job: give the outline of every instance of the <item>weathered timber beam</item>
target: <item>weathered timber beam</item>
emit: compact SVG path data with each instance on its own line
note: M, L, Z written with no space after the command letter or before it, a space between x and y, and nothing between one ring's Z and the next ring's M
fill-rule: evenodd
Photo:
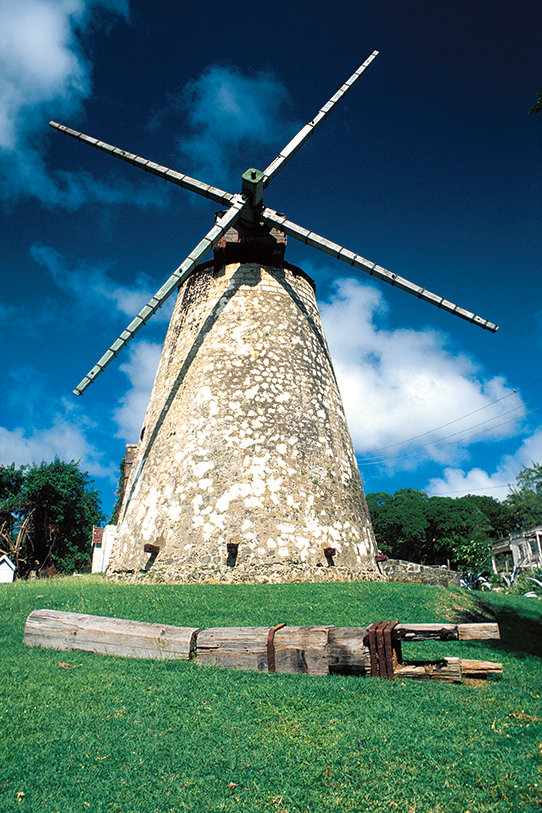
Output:
M487 678L492 675L497 676L502 674L503 668L501 663L466 659L454 657L447 657L438 661L426 662L413 662L397 665L395 669L395 678L401 678L405 677L428 680L445 680L460 683L463 678Z
M404 641L442 640L494 640L500 638L499 628L497 623L450 624L414 624L400 623L393 630L392 637L397 640Z
M457 657L452 658L446 658L433 662L415 662L400 665L395 668L395 678L401 678L406 677L410 678L428 680L443 680L456 683L462 683L461 659Z
M192 628L65 612L46 609L40 609L31 613L26 622L23 643L29 646L38 646L62 650L77 650L128 657L163 659L189 659L193 657L198 629Z
M502 663L467 659L461 659L461 666L463 677L474 678L486 678L492 675L502 675L503 669Z
M371 662L369 649L365 642L368 635L368 627L353 627L347 628L333 627L329 630L328 641L328 663L330 672L335 672L362 675L369 671Z
M268 654L268 638L270 627L230 627L205 629L199 632L197 643L197 663L246 670L269 671ZM274 671L285 673L328 674L328 642L329 626L295 627L285 626L275 631L273 642L275 658Z

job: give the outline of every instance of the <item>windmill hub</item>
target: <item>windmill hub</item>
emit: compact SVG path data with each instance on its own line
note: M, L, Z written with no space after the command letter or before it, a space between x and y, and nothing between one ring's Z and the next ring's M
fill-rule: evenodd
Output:
M214 266L218 267L231 263L247 263L252 262L280 266L284 265L284 257L287 240L286 235L278 230L259 223L246 223L240 220L228 230L217 243L214 249Z
M254 224L258 222L259 216L259 211L262 205L263 200L264 178L264 173L259 170L250 167L242 176L242 194L246 200L247 206L241 216L242 222Z

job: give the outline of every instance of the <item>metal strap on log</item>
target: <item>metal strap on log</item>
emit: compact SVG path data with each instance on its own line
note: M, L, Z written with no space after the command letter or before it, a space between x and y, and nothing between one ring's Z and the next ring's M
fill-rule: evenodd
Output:
M240 669L286 673L303 673L313 675L329 674L328 655L329 632L334 627L326 626L315 626L297 627L280 624L272 628L266 627L234 627L210 628L203 630L198 634L197 649L197 663Z
M400 654L395 641L392 641L392 632L398 624L398 621L390 622L379 621L374 623L369 627L368 634L371 670L371 676L375 677L379 676L383 678L392 679L394 675L394 652L397 659L400 661Z
M267 640L267 652L268 668L268 672L276 672L276 667L275 648L274 643L275 633L280 629L285 627L285 623L280 623L275 626L270 628L268 633Z

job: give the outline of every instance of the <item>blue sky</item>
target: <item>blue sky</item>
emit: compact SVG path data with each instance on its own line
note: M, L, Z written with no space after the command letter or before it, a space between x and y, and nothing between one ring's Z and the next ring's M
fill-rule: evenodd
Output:
M2 416L0 462L21 464L50 458L77 459L95 479L109 512L125 443L137 439L171 307L164 308L80 399L70 392L136 312L209 229L216 206L50 130L49 118L234 192L246 167L264 167L374 49L381 53L340 106L266 190L265 202L295 221L500 325L494 336L289 239L286 257L313 276L366 491L391 491L407 486L455 496L472 491L504 498L520 467L542 459L542 335L541 214L542 116L526 115L541 85L542 7L538 0L439 2L248 2L149 3L114 0L1 0L0 144L2 175Z

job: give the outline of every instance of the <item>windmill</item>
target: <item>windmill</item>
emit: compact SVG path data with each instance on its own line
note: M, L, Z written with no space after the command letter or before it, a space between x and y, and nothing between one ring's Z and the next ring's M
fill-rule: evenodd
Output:
M172 294L179 291L167 334L122 507L109 572L133 571L144 568L176 575L196 574L231 565L253 572L289 573L328 564L376 578L375 543L360 477L314 295L314 283L303 271L283 260L287 235L493 333L497 326L294 222L263 204L264 189L308 140L376 58L375 50L263 171L250 168L242 176L241 193L232 194L52 121L54 128L115 157L222 205L211 229L75 388L74 393L80 396ZM213 260L201 262L213 248Z

